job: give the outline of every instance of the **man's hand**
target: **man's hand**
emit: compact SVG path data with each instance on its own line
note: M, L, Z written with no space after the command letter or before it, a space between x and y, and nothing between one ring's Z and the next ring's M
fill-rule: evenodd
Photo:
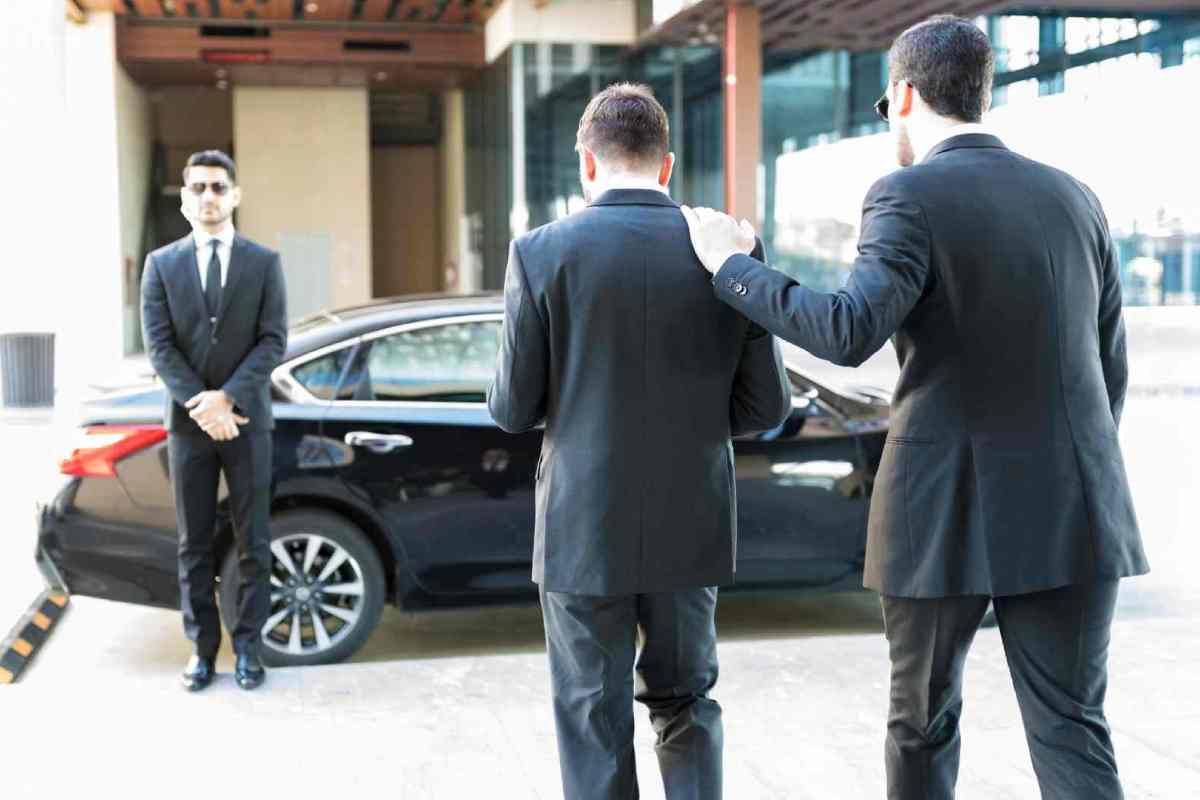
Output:
M740 224L728 215L709 208L692 208L681 205L681 210L687 222L693 247L700 261L709 272L715 274L729 257L738 253L749 255L754 249L756 243L755 230L744 218Z
M238 426L247 424L249 420L233 412L233 401L223 390L211 390L199 393L191 398L186 404L192 418L210 437L217 441L230 441L239 435Z

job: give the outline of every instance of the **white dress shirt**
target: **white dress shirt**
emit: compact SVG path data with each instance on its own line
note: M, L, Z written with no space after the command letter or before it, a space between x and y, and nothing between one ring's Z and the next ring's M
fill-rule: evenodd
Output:
M206 283L208 262L211 258L211 241L216 240L220 242L218 246L218 256L220 263L221 284L223 288L227 283L227 278L231 255L231 248L235 233L234 225L230 222L223 230L215 235L197 229L193 229L193 236L196 246L196 257L202 290L206 290Z
M924 150L916 160L917 163L923 161L928 154L938 145L950 138L961 135L978 133L985 134L993 133L987 126L982 123L967 123L963 122L944 129L938 138L928 143Z
M617 189L641 189L658 191L669 196L669 190L654 179L622 174L618 174L596 186L595 197L606 191Z

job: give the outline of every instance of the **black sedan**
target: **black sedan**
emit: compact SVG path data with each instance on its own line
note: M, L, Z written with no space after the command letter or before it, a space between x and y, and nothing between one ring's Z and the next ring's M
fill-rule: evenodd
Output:
M318 314L292 327L285 362L273 373L275 427L272 499L272 609L263 630L264 658L276 665L333 663L351 656L371 634L386 602L408 609L533 601L537 591L530 579L533 520L533 486L542 433L506 435L490 420L484 396L493 373L503 306L499 295L400 299ZM777 430L735 441L739 518L737 586L836 589L861 585L868 499L887 428L889 404L881 391L833 390L792 369L793 413ZM37 561L48 578L76 594L177 609L179 601L176 567L177 535L162 417L162 386L156 383L91 403L86 409L80 444L60 465L68 479L53 500L41 507ZM218 604L227 620L235 608L237 566L228 513L218 520L221 575Z

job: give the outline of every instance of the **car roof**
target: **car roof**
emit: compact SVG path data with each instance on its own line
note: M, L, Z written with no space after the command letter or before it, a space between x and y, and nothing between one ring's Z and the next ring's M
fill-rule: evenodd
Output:
M459 295L439 294L411 295L378 299L364 304L322 311L299 320L290 327L286 361L329 345L367 333L396 325L432 319L490 313L501 313L503 309L502 294L498 292Z
M504 313L503 293L494 291L471 294L430 294L402 296L378 299L363 304L318 312L294 323L290 329L285 361L358 336L398 325L434 319ZM862 387L852 387L829 381L825 375L817 377L809 370L791 363L785 352L784 361L790 371L821 390L825 396L840 398L842 402L861 406L866 401ZM878 398L880 389L865 392Z

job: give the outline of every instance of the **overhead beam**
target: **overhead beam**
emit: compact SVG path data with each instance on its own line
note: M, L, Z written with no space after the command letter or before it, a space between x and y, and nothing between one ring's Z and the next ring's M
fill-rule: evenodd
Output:
M120 25L117 32L118 55L122 62L204 62L206 50L236 53L263 53L270 64L417 64L474 68L484 66L484 34L480 31L441 32L437 31L415 31L400 33L365 30L272 28L266 36L203 35L200 25Z

